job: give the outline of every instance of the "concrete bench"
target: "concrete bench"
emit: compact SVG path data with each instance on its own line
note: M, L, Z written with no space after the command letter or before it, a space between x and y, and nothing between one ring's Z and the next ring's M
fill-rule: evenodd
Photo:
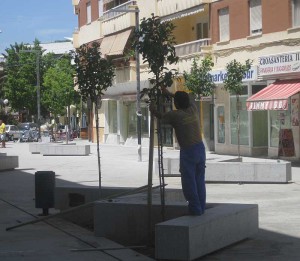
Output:
M58 145L54 144L56 145L50 145L46 146L42 145L40 148L40 154L41 154L45 156L86 156L90 154L90 145Z
M179 260L193 260L250 237L258 232L258 206L254 204L220 204L215 207L206 210L205 214L201 216L185 216L163 222L156 225L155 230L155 255L156 259Z
M4 154L0 155L0 171L9 170L14 169L19 167L19 160L18 156L4 156L2 155Z
M292 172L291 163L286 161L268 160L269 161L251 162L236 162L232 161L228 162L221 161L215 162L206 161L206 182L227 182L260 183L286 183L292 180ZM180 177L179 166L179 158L164 158L164 173L166 177ZM158 167L157 161L155 161L156 167L156 173L158 173Z

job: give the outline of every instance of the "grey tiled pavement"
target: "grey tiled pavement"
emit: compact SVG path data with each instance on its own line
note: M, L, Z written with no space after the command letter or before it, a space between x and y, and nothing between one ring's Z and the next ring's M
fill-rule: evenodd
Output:
M98 186L99 175L97 165L97 154L96 145L82 140L77 140L77 144L91 144L91 152L90 156L66 156L62 157L50 156L29 153L28 143L18 143L8 142L5 149L0 148L0 152L5 152L9 155L19 155L19 168L15 170L0 172L0 261L6 261L24 260L28 261L41 260L87 260L149 260L148 258L141 256L130 250L76 252L71 250L102 246L100 247L117 246L112 242L102 238L95 238L92 233L58 219L51 221L52 225L41 223L29 225L8 231L5 228L34 219L30 214L37 215L42 211L35 208L34 197L34 172L44 170L53 170L56 174L56 185L70 186L75 183L90 186ZM251 238L202 258L199 260L300 260L300 164L294 162L292 170L293 181L288 184L207 184L207 202L212 203L254 203L259 205L259 219L260 229L258 234ZM140 187L147 184L148 154L148 148L143 148L143 162L138 162L137 148L122 146L100 144L102 182L102 186ZM181 188L180 178L168 178L166 182L169 188ZM208 161L212 161L232 158L232 156L217 155L207 152ZM163 154L167 157L178 157L179 152L169 149L165 149ZM159 184L158 177L154 174L153 185ZM245 161L262 161L262 159L244 158ZM50 214L56 211L51 209Z

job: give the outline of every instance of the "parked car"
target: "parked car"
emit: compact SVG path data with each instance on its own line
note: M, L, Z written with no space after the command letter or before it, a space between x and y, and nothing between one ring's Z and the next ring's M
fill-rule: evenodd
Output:
M20 139L21 135L21 133L18 127L14 125L6 125L6 140L9 141L14 141Z

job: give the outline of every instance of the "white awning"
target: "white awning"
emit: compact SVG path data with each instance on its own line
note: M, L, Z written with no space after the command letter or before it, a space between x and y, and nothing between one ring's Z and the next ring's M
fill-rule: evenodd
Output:
M105 37L103 39L100 46L100 50L103 56L104 55L122 55L127 42L132 30L130 29L131 30L127 30L118 34L113 35Z
M169 15L160 18L162 22L166 21L169 21L182 18L188 16L204 11L204 5L199 5L201 6L196 6L192 8L187 9L176 13L173 13Z

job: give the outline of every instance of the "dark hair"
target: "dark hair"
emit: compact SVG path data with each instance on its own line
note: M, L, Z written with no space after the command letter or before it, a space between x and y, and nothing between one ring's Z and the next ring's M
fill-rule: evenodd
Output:
M174 98L174 102L177 109L185 109L189 107L190 103L188 93L187 93L183 91L177 91L175 94Z

